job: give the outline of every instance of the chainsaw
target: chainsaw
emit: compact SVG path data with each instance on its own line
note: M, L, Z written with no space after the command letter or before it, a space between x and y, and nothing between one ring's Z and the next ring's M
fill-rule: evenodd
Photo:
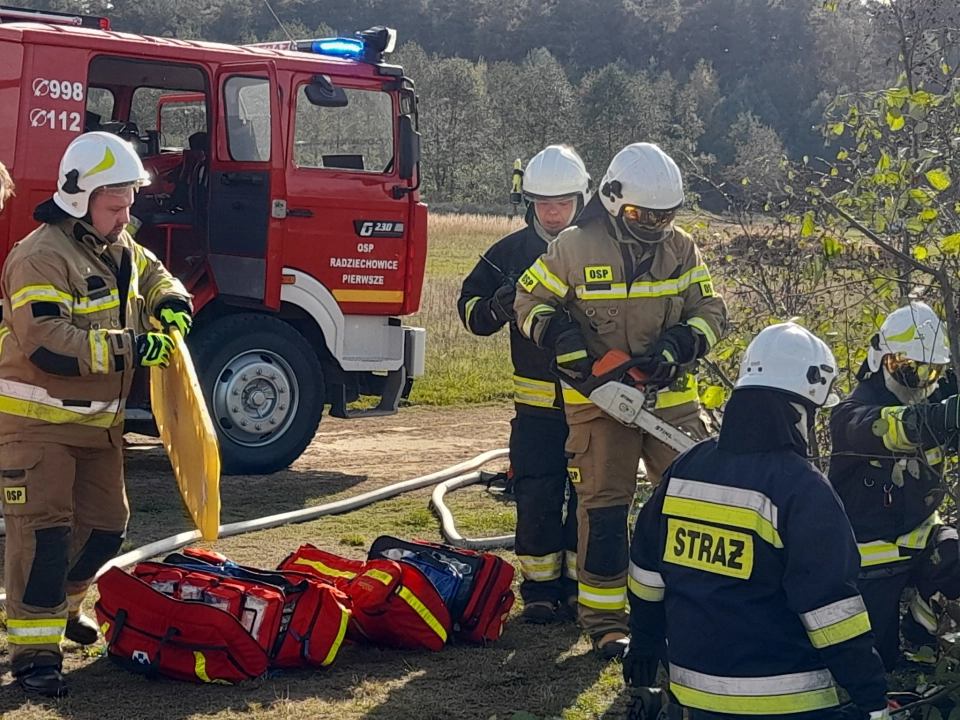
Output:
M683 452L697 443L682 431L659 418L648 409L655 401L656 389L637 366L641 360L629 356L621 350L612 350L594 364L591 376L574 388L615 420L629 427L635 427L649 434L678 452Z

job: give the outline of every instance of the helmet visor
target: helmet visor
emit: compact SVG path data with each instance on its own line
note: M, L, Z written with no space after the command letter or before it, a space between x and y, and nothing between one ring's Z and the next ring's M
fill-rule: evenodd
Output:
M622 209L622 218L625 225L629 228L644 231L660 231L667 227L675 218L678 210L653 210L631 205L624 205Z
M886 355L884 360L887 371L897 382L906 387L919 389L928 387L935 383L946 372L947 365L943 364L918 362L899 355Z

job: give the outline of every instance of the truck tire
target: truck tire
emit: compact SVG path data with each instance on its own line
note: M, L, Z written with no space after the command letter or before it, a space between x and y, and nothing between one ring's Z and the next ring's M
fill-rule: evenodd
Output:
M220 443L222 472L226 474L269 474L287 467L301 455L317 433L325 401L323 373L316 353L304 337L288 324L274 317L260 314L240 314L225 317L197 330L190 338L199 378Z

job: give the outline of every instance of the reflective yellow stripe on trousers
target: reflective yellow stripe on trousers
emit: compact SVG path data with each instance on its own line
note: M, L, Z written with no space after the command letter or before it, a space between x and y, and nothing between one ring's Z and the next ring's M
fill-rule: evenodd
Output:
M561 551L543 556L535 556L517 555L520 564L522 577L526 580L536 582L548 582L560 578L562 560Z
M715 676L690 670L671 663L669 668L670 686L680 703L689 707L708 711L741 715L780 714L807 712L838 706L839 702L831 672L824 670L760 677L729 677Z
M614 588L598 588L578 582L578 600L580 604L597 610L618 611L625 609L627 602L627 586L622 586Z
M8 640L10 644L24 645L41 644L39 645L56 644L63 640L66 624L66 619L51 618L34 620L7 619L7 628Z

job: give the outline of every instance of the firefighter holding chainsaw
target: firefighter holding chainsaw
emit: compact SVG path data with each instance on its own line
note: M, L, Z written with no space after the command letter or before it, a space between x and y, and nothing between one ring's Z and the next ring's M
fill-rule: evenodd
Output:
M564 446L568 433L557 376L551 370L551 356L521 334L515 323L514 304L517 280L547 249L559 233L571 225L589 200L591 180L580 157L568 146L551 145L532 158L522 176L522 195L528 204L525 227L501 239L487 251L463 283L458 309L466 328L476 335L489 336L509 324L514 378L516 415L512 422L510 458L517 509L516 550L523 579L519 588L524 604L522 615L527 622L551 623L575 610L577 594L576 575L576 494L570 489L567 504L568 478Z
M956 453L960 429L960 404L954 378L946 375L950 360L946 324L924 303L914 302L889 314L872 340L855 391L832 412L831 423L833 450L829 478L843 501L855 532L861 555L860 587L877 637L876 646L888 670L893 670L899 657L900 633L913 644L934 644L938 621L931 598L939 592L948 600L960 600L960 560L957 530L942 523L937 512L944 497L943 483L944 459ZM900 597L906 588L913 588L909 611L900 621Z
M859 554L843 505L823 475L808 461L808 441L819 408L838 402L830 390L839 370L828 345L797 324L783 323L765 328L747 348L718 438L702 441L676 459L639 515L632 541L629 570L631 643L623 665L625 679L634 696L630 720L653 720L664 705L680 703L691 720L729 720L750 717L830 720L887 718L886 681L881 660L875 650L866 606L857 589ZM669 693L648 690L654 684L660 657L669 672ZM840 706L834 680L848 691L854 705Z
M91 132L74 139L62 157L55 196L37 207L34 217L42 225L11 249L2 271L2 323L0 327L0 468L6 536L5 572L7 628L12 673L25 691L55 698L66 693L60 644L64 637L83 645L97 641L98 625L79 611L97 570L121 549L129 513L124 489L122 443L125 403L136 368L168 365L174 343L166 333L150 331L150 318L186 333L192 324L190 296L151 253L135 243L125 231L136 190L150 179L131 146L112 134Z
M591 378L594 363L613 351L635 360L639 370L649 377L649 385L663 387L654 400L657 415L697 439L707 436L701 417L696 381L690 370L725 331L727 316L724 301L715 293L708 270L690 236L672 223L684 199L682 177L674 161L654 144L638 143L623 149L612 161L596 195L573 227L563 233L519 280L515 306L519 330L551 355L563 382L563 397L570 430L566 446L570 476L578 497L578 620L601 658L621 656L627 645L627 517L635 494L638 463L642 456L651 481L656 482L677 451L648 435L616 421L576 389Z

